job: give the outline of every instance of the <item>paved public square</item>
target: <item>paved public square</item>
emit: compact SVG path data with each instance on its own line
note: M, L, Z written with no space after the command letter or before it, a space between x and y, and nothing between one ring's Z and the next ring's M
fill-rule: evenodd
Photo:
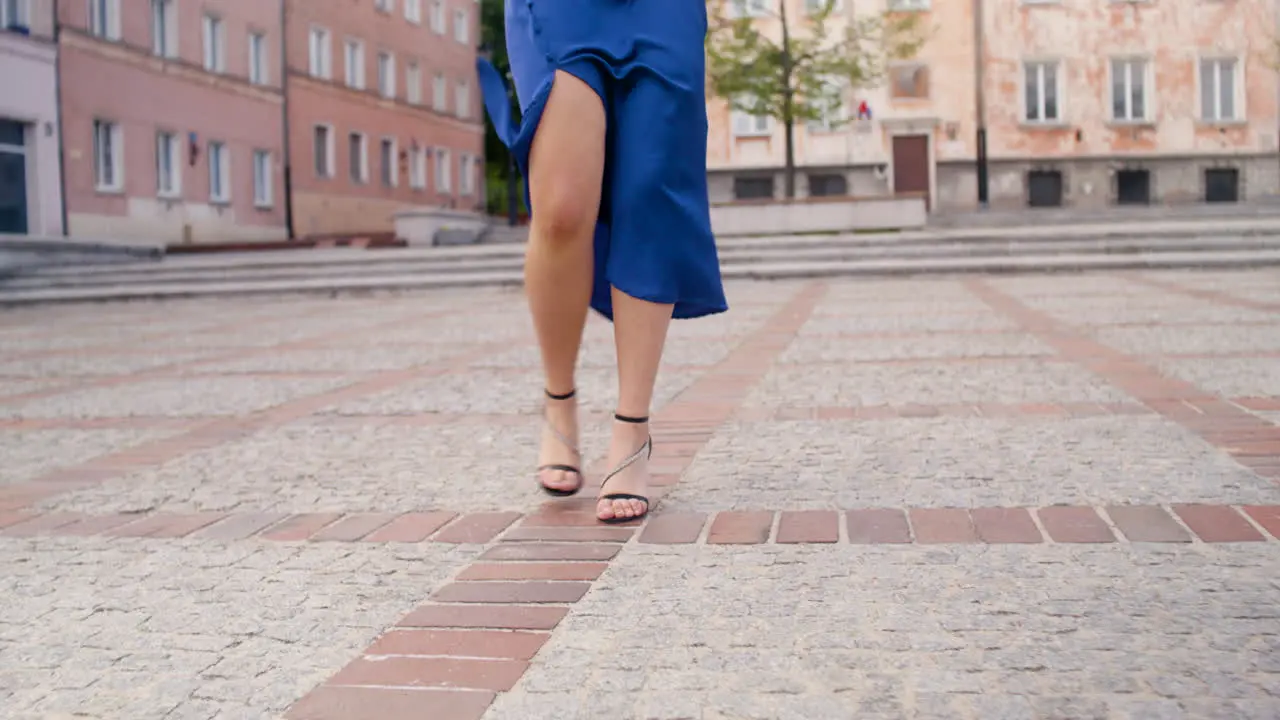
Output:
M656 511L642 527L604 527L593 522L591 497L549 502L533 484L542 387L530 324L520 291L482 290L48 306L0 311L0 718L26 719L547 720L848 720L852 718L1280 718L1280 269L1254 271L731 283L729 314L673 326L654 406ZM592 317L579 380L590 474L597 483L614 395L610 326Z

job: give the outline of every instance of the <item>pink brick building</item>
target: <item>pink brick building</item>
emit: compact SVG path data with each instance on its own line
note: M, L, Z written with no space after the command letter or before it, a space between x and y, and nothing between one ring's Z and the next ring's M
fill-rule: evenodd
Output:
M391 231L394 213L405 210L437 208L464 211L483 210L483 120L474 67L479 31L479 5L473 0L286 0L289 125L295 229L300 236Z
M147 239L165 243L279 239L286 234L282 176L283 107L279 3L258 0L59 0L61 71L67 209L70 234L77 237Z

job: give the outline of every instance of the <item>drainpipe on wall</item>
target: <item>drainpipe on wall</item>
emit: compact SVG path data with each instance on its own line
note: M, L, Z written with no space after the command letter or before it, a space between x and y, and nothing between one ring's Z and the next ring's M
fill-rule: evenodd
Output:
M279 0L279 24L281 36L280 47L281 68L280 73L280 86L282 98L282 150L283 172L283 197L287 237L290 241L296 239L293 214L292 175L288 81L289 76L288 53L287 0Z
M59 12L59 3L54 1L52 10L53 16L53 38L55 53L55 122L57 127L60 207L61 233L64 237L69 236L69 223L65 153L65 141L63 123L63 98L61 78L61 35L62 29Z
M985 51L983 0L973 0L974 41L975 87L975 107L977 120L976 155L977 188L979 207L986 209L989 203L989 188L986 120L984 87Z

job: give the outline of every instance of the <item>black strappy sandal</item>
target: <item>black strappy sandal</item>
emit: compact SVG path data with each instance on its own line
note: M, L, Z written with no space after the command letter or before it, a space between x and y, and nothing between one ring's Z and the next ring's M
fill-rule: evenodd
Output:
M619 524L642 520L649 514L651 503L648 497L629 493L612 493L599 496L597 500L638 500L645 503L645 510L638 515L627 517L613 517L606 519L596 517L598 521L608 524ZM645 455L647 460L652 456L652 439L650 435L640 448L608 473L601 483L601 490L605 487L610 479L629 467ZM637 418L615 414L615 421L637 424L645 423L649 421L648 417Z
M583 486L583 476L579 467L566 464L545 464L535 469L539 487L546 493L556 497L567 497L576 494ZM540 480L541 473L548 470L561 471L577 475L578 481L577 486L570 490L549 487ZM543 419L546 427L550 429L556 439L571 451L581 463L581 454L577 445L552 424L544 411ZM544 390L547 397L552 400L562 401L574 398L576 394L576 389L562 395L555 395L548 390Z

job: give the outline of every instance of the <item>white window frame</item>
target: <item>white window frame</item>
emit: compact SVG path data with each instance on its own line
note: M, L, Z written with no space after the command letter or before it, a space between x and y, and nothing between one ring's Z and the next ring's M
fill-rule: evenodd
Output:
M176 0L151 0L152 51L155 56L167 58L177 58L179 54L179 36L177 20L177 5Z
M419 25L422 23L422 0L404 0L404 14L406 21L412 24Z
M815 15L824 9L828 1L832 4L831 12L834 14L843 10L843 0L804 0L804 9L806 14L811 15Z
M769 13L768 0L727 0L726 5L726 16L733 18L751 17L754 18L763 17Z
M1066 107L1064 69L1063 62L1057 58L1031 58L1023 61L1020 68L1020 123L1027 125L1040 125L1049 126L1060 125L1065 122ZM1037 110L1038 118L1030 118L1030 109L1027 105L1027 71L1030 66L1037 66L1038 105ZM1054 79L1055 97L1057 101L1056 116L1052 118L1045 118L1046 101L1045 84L1046 67L1054 67Z
M365 89L367 74L365 68L365 46L363 41L357 38L348 38L343 42L344 58L344 81L347 87L360 90Z
M931 10L931 0L888 0L887 5L888 10L894 12L903 12L926 11Z
M452 189L452 179L450 151L446 148L437 148L435 151L436 173L436 188L438 193L450 193Z
M1107 95L1110 116L1113 123L1124 124L1139 124L1147 122L1154 116L1152 107L1153 97L1153 71L1151 59L1144 56L1117 56L1109 59L1108 66L1108 76ZM1135 66L1140 77L1142 93L1142 113L1136 116L1133 111L1133 95ZM1117 115L1115 111L1117 71L1123 72L1123 100L1124 110L1122 115Z
M335 130L333 124L317 123L312 128L313 170L318 178L325 179L331 179L335 177L336 171L335 142ZM317 133L320 129L325 132L325 146L322 154L317 152ZM319 167L323 158L324 170Z
M206 13L202 18L203 64L205 71L222 74L226 72L226 24L220 16Z
M122 129L118 122L102 119L94 119L93 126L94 171L95 189L100 192L118 192L123 189L125 165L123 161L124 141Z
M107 40L118 41L121 35L120 16L120 0L89 0L89 13L88 28L91 34Z
M249 80L252 85L267 85L270 80L270 67L268 47L268 38L265 32L251 30L248 34L248 42Z
M410 173L409 182L410 188L414 190L423 190L426 188L427 176L427 150L421 146L411 148L410 154L409 173Z
M416 59L412 59L406 62L406 98L407 102L413 105L421 105L423 98L423 76L421 63Z
M312 77L327 80L332 79L332 34L326 27L315 25L310 28L308 37L309 61L309 73Z
M169 199L180 198L182 194L182 149L183 145L180 135L176 132L162 130L157 132L155 145L156 157L156 187L157 197Z
M448 85L446 77L443 73L437 73L433 79L433 95L432 106L435 111L443 113L447 111L447 97Z
M459 166L459 182L460 194L463 196L470 196L474 194L475 190L475 170L476 164L473 157L469 154L464 153L460 155Z
M768 137L773 134L774 130L773 118L769 116L757 116L741 110L730 108L731 133L736 138Z
M465 119L470 116L471 99L469 82L466 79L458 81L455 87L455 112L457 117Z
M1197 116L1201 122L1215 124L1240 124L1247 116L1245 109L1245 93L1243 72L1244 64L1242 57L1230 55L1208 55L1197 58L1196 91ZM1223 117L1222 112L1223 96L1220 85L1220 79L1222 74L1221 65L1230 62L1232 71L1232 113L1230 117ZM1203 101L1204 84L1211 81L1214 87L1213 98L1214 107L1211 113L1206 112ZM1206 78L1204 74L1206 64L1211 64L1214 69L1212 79Z
M348 153L348 180L357 185L367 185L369 181L368 152L368 135L358 131L351 131L348 135L347 143ZM352 139L359 139L356 147L358 154L352 154Z
M377 60L378 91L383 98L393 99L397 96L395 55L390 51L384 51L378 53Z
M380 177L383 187L396 188L399 184L398 151L398 143L395 137L382 137L379 147L380 155Z
M231 165L230 150L224 141L212 140L208 142L207 159L209 170L209 198L211 203L218 204L229 204L231 200Z
M437 34L443 35L446 31L446 13L443 0L432 0L431 13L431 29Z
M253 195L255 208L268 209L274 206L274 189L273 154L268 150L257 149L253 151Z
M381 12L390 13L394 10L394 0L375 0L375 9Z
M819 134L835 132L839 130L849 118L849 90L848 83L840 80L829 81L837 84L839 88L839 103L832 112L817 120L809 121L806 126L807 131L812 134Z
M464 8L455 9L454 16L454 37L459 43L466 44L470 42L470 13Z

